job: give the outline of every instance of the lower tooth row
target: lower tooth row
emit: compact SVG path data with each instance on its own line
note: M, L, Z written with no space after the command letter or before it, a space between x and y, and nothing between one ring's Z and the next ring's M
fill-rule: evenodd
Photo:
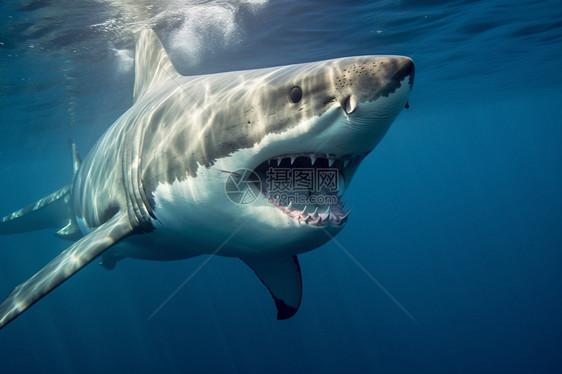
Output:
M314 217L314 218L318 217L319 213L318 214L319 207L316 206L316 208L311 214L308 210L308 206L305 206L301 213L303 216L308 214ZM331 208L329 204L326 210L323 214L324 215L329 215L331 211ZM292 202L289 202L289 204L287 207L287 209L291 211L294 210L295 210L292 204Z

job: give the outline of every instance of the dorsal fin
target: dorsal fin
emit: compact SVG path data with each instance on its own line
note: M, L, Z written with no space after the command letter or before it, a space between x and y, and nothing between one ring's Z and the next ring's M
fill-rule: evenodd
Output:
M180 75L171 62L164 48L155 32L150 29L145 29L140 34L136 44L134 98L135 102L153 88L157 86L168 79L173 79L179 77Z

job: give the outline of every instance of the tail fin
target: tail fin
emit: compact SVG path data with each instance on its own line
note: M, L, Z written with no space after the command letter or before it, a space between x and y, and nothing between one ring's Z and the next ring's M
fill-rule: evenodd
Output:
M72 241L79 239L82 235L75 221L70 204L69 206L71 186L68 185L55 192L26 207L0 219L0 235L6 235L26 232L49 228L62 228L57 232L57 236ZM80 165L80 159L75 144L71 142L71 147L73 155L73 165L74 173L76 173Z

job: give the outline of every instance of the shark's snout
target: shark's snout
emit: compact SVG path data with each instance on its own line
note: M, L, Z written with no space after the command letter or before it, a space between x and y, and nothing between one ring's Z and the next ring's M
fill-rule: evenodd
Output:
M398 60L397 65L398 69L395 75L395 78L401 80L406 77L410 76L411 83L413 83L414 74L415 70L414 63L412 59L408 57L399 56L394 58Z
M339 67L335 70L334 79L334 86L338 92L338 96L343 109L347 112L351 111L362 103L374 101L381 97L387 97L393 93L403 85L407 85L409 89L408 91L412 89L414 74L414 63L410 58L401 56L366 56L352 59L345 59Z
M360 117L365 114L364 107L383 99L393 96L392 101L396 103L396 110L403 108L407 101L407 96L412 88L414 76L414 63L410 58L401 56L366 56L356 58L340 60L332 72L332 83L335 90L335 100L344 112L351 117ZM385 110L390 108L388 104L384 104ZM372 114L374 110L368 110Z

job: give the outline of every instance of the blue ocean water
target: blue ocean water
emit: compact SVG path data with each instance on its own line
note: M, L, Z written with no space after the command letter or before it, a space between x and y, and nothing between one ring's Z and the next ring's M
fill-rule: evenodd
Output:
M556 373L562 365L562 76L562 8L559 1L288 1L101 1L2 1L0 40L0 216L16 210L68 183L72 174L67 139L72 138L84 154L112 122L132 104L134 32L153 26L182 74L197 74L280 65L361 54L401 54L414 58L417 76L408 109L402 112L382 142L363 163L345 196L354 210L338 239L300 257L304 286L303 305L293 319L277 322L271 297L254 274L239 261L217 257L202 267L205 257L169 263L124 260L112 272L92 263L0 332L0 373L288 373ZM0 294L7 294L69 245L46 231L0 237ZM187 285L149 319L176 288L197 270Z

